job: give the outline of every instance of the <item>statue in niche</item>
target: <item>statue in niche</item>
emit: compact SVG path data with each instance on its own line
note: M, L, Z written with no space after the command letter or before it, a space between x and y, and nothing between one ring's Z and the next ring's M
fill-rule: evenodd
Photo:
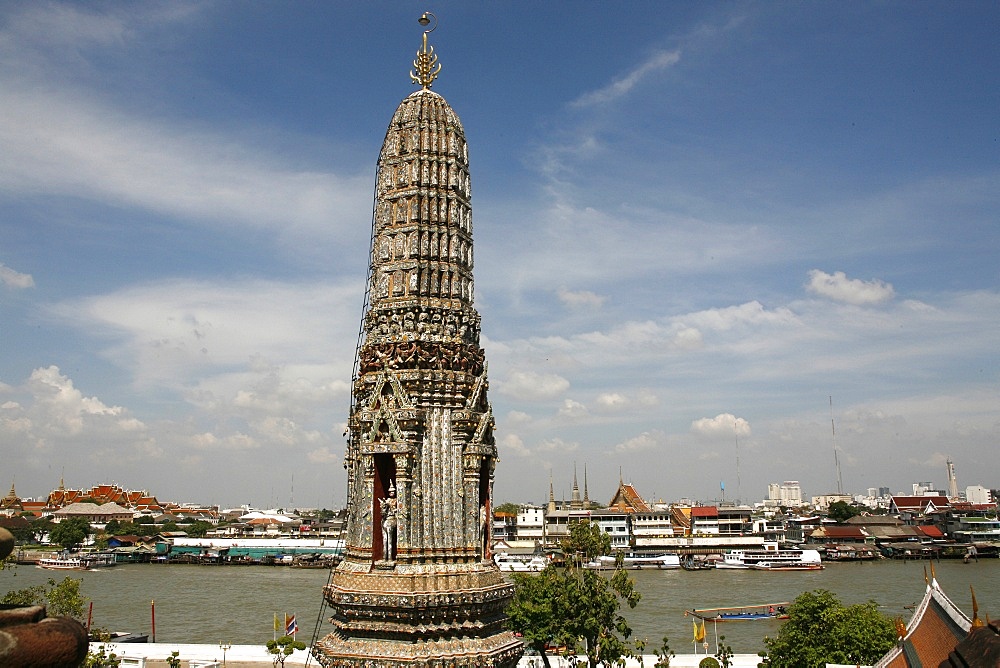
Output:
M480 557L484 559L488 558L488 540L487 509L485 504L480 505L479 514L479 531Z
M383 553L383 558L390 561L395 559L398 503L396 496L396 490L392 480L389 487L388 496L379 500L381 513L381 522Z

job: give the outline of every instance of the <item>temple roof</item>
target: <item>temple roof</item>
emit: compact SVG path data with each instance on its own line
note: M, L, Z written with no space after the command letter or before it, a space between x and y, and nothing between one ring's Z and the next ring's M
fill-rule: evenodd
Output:
M973 594L973 618L971 619L944 593L934 575L932 563L930 579L923 598L915 609L913 616L905 627L900 629L900 642L875 664L874 668L915 668L919 666L946 668L953 666L987 666L994 668L1000 664L1000 638L995 627L984 625L978 618L978 608Z

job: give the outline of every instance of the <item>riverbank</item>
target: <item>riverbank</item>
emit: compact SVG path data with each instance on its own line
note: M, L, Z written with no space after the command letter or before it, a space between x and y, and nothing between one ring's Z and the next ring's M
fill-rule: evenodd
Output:
M80 594L93 601L92 627L112 631L154 635L158 646L173 643L250 645L263 651L264 642L272 637L275 616L295 613L300 629L299 638L308 642L314 633L330 632L329 611L323 609L322 591L329 574L322 570L267 567L221 568L213 566L121 565L96 571L58 573L26 565L0 572L0 594L68 577L82 580ZM831 564L823 571L787 572L720 570L689 572L680 570L630 571L642 598L634 610L626 607L621 611L633 629L632 640L644 640L647 648L658 647L666 635L674 652L693 655L691 618L684 615L686 610L792 601L802 592L827 588L847 604L876 601L885 615L909 619L926 586L923 576L930 571L927 561L886 561ZM1000 559L983 560L965 565L960 559L934 563L937 577L946 593L969 615L972 609L970 585L976 590L981 616L1000 617ZM777 635L780 622L762 620L750 622L706 624L706 632L714 652L717 634L738 653L752 655L764 648L763 637ZM155 630L152 606L155 598Z
M121 667L132 666L143 668L168 668L167 658L176 650L182 667L193 666L203 668L262 668L273 664L272 658L262 645L234 645L228 648L224 656L220 645L179 644L169 643L145 644L134 644L92 643L90 651L97 651L103 646L124 660ZM285 662L285 667L300 666L319 666L319 662L306 651L296 651ZM696 668L705 655L686 654L673 657L670 662L671 668ZM755 654L738 654L731 658L731 668L756 668L761 658ZM642 660L630 659L625 662L625 668L637 668L655 665L656 659L655 655L646 655ZM541 668L542 662L538 656L523 656L519 662L518 668ZM552 668L569 668L572 664L568 660L553 656L549 658Z

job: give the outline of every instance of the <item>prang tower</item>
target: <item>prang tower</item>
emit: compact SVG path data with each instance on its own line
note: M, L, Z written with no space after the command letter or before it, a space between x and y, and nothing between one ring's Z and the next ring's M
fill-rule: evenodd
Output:
M484 354L480 346L480 317L473 305L473 253L468 154L462 123L449 104L430 88L441 68L425 33L410 77L422 88L401 101L387 129L378 163L368 286L348 425L349 439L345 458L348 480L348 515L344 558L323 590L334 629L313 647L319 662L328 668L346 666L514 666L522 653L522 643L505 629L505 608L513 593L489 555L494 469L497 457Z

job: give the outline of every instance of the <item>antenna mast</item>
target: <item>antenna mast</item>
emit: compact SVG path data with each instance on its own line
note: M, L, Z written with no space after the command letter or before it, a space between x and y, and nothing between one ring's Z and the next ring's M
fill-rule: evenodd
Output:
M737 485L737 493L736 502L738 505L741 501L741 488L740 465L739 440L738 439L738 419L734 418L734 428L736 451L736 463Z
M832 395L830 395L829 400L831 420L831 426L833 441L833 447L834 451L837 476L837 491L839 495L843 494L841 470L837 445L832 403Z

